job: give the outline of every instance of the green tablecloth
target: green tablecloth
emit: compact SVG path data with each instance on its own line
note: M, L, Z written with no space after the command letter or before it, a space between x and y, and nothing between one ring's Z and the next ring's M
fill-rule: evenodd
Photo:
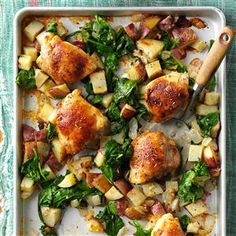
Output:
M13 123L13 85L14 81L13 74L13 17L18 10L26 6L110 6L108 7L117 6L180 6L188 5L191 6L214 6L219 8L225 13L228 24L236 28L236 0L167 0L165 1L151 0L66 0L9 0L0 0L0 77L0 141L3 133L3 140L0 146L0 207L0 235L12 236L13 214L14 209L13 204L13 165L12 167L13 157L12 131ZM233 169L236 168L236 133L234 127L236 130L236 41L227 56L227 235L236 235L236 170Z

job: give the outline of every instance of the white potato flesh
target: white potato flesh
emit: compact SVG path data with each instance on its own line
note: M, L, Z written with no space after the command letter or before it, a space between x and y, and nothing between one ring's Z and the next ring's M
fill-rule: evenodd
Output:
M204 99L204 104L209 105L217 105L219 104L220 94L221 93L215 92L206 92Z
M52 113L54 110L54 109L49 103L45 103L40 111L38 115L39 118L45 122L49 122L49 117Z
M201 160L202 156L203 146L201 145L190 145L189 152L188 161L191 162L197 162L200 158Z
M109 94L104 95L102 101L102 105L106 108L108 108L111 103L113 99L113 93L109 93Z
M27 46L28 47L24 47L23 50L24 54L30 56L32 61L36 61L37 57L37 49L35 47Z
M154 61L146 65L145 66L146 71L149 79L153 79L157 77L162 74L162 70L159 60L155 60L157 61Z
M177 192L178 190L178 182L176 181L166 181L165 185L166 183L166 190L174 192Z
M189 46L196 50L198 51L196 52L201 52L205 49L207 48L207 43L198 39L199 40L197 40L192 44Z
M88 196L86 199L86 200L90 206L97 206L101 205L101 197L98 195L94 195L92 196Z
M149 182L151 183L147 183L142 185L142 189L144 193L147 197L155 197L155 196L160 194L163 193L163 189L162 188L159 184L154 182Z
M71 174L66 175L62 181L58 184L58 187L64 188L68 188L73 186L75 185L77 181L75 175L73 173L69 173Z
M135 206L139 206L140 205L145 201L146 197L139 188L135 187L134 188L130 190L127 194L127 197Z
M194 217L200 215L207 212L208 210L208 206L207 208L206 202L205 204L202 200L198 200L198 201L192 203L184 207L188 210L188 212Z
M28 192L32 192L34 191L34 187L35 187L34 185L34 181L30 178L26 176L22 179L20 186L21 191Z
M212 106L203 104L199 104L196 108L196 113L199 115L205 116L209 114L214 112L218 112L218 107L216 106Z
M97 167L101 167L104 163L106 158L104 152L105 151L99 150L97 154L94 159L94 163L95 163Z
M48 75L43 72L43 71L39 69L35 69L35 77L36 87L39 88L46 82L49 77Z
M64 147L61 143L58 138L54 138L52 141L52 150L55 156L59 163L61 163L64 159L65 155L65 151Z
M30 69L32 66L32 60L31 56L27 55L20 55L20 57L18 59L18 67L21 69L26 70L30 70Z
M50 227L54 227L60 219L61 217L61 209L57 208L55 208L45 207L41 206L41 211L43 220L46 225Z
M104 70L100 70L102 71L95 72L89 75L90 79L90 80L92 84L94 94L103 94L107 92L108 91L107 86L105 75L105 74Z
M35 21L37 20L33 21L25 27L24 32L28 39L33 42L38 34L43 30L44 26L44 24L43 24L39 21Z
M117 200L122 198L123 196L123 194L117 190L113 185L105 194L105 197L109 200Z

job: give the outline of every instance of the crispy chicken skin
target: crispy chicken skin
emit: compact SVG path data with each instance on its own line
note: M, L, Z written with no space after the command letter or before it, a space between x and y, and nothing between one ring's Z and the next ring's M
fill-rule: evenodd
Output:
M158 78L152 81L146 86L145 95L145 99L147 103L150 112L153 116L154 120L158 123L172 118L179 112L185 108L188 102L189 95L188 90L188 78L186 74L182 74L175 72L169 74Z
M180 164L180 155L174 141L168 138L161 132L145 132L133 140L132 144L133 150L133 154L130 161L130 174L129 179L131 183L136 184L142 184L154 178L159 178L168 173L174 174L174 173Z
M174 218L172 214L168 213L166 214L164 214L157 222L152 231L151 236L183 236L185 235L180 225L178 218Z
M102 135L105 130L107 123L107 118L96 108L81 97L79 88L75 90L64 98L57 108L57 117L56 122L59 140L63 144L68 155L73 155L79 152L83 149L95 139Z
M37 59L37 66L45 72L54 80L56 84L70 83L74 83L82 79L91 73L96 69L96 66L88 54L87 54L81 49L69 43L64 41L58 36L55 36L50 40L45 41L41 46L41 50L40 55Z

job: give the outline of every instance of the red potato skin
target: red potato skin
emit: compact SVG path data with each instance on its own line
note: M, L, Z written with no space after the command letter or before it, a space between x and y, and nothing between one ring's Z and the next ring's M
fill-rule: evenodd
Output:
M117 209L118 215L123 216L125 215L125 210L126 210L128 206L128 202L127 200L123 198L124 199L120 199L116 201L115 200L115 204Z
M85 171L86 179L85 180L88 186L88 187L92 188L93 187L93 183L94 179L100 175L99 173L91 173L87 172L87 174Z
M136 111L135 109L130 109L124 106L122 109L120 114L122 115L120 116L126 119L129 119L133 117L135 115Z
M131 23L124 28L124 29L126 33L131 39L135 41L139 39L139 35L140 36L138 31L133 23Z
M127 193L131 190L132 186L126 181L122 179L120 179L116 181L115 180L114 184L123 195L127 195Z
M187 54L185 49L176 47L175 49L174 47L171 51L172 55L178 59L184 59L185 58Z
M58 172L63 166L62 164L58 162L54 154L53 153L52 151L49 155L49 157L47 161L46 162L47 165L51 168L54 173Z
M197 37L196 33L190 28L176 28L172 30L172 33L173 37L180 40L180 45L179 43L178 48L184 48L196 41Z
M141 23L140 25L141 35L141 39L145 38L150 32L151 31L145 24Z
M64 91L63 91L57 88L53 88L49 90L49 92L52 97L56 99L61 99L65 97L67 97L65 96L69 93Z
M174 25L174 22L175 20L173 16L170 15L166 17L161 21L159 22L158 26L161 30L166 31L168 31L172 29Z
M153 215L157 216L161 216L165 214L166 212L165 208L163 206L160 202L156 202L151 208L151 211Z
M130 219L135 220L135 219L137 220L146 219L148 215L148 212L147 211L141 212L138 211L134 208L136 207L129 207L127 208L126 208L125 212L125 216L129 218Z

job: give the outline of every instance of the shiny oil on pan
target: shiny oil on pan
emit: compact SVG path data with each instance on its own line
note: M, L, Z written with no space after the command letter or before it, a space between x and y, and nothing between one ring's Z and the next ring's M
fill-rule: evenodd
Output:
M21 46L22 40L21 35L22 29L21 27L23 19L28 16L36 16L41 17L45 16L60 17L61 22L66 26L70 33L74 31L78 25L78 20L81 27L88 19L86 16L98 14L110 16L113 16L112 26L119 25L128 23L131 15L139 13L144 13L168 15L184 15L188 17L200 17L207 23L208 27L203 30L195 30L202 40L207 41L216 37L225 25L225 19L224 15L219 9L212 7L141 7L119 8L81 8L77 7L71 8L38 8L25 8L19 11L16 15L14 25L14 77L16 77L18 69L17 63L17 59L21 52ZM40 106L42 97L36 93L30 93L26 96L15 84L14 91L14 111L15 123L14 136L14 192L14 235L28 235L32 236L36 235L41 224L37 211L37 195L35 194L30 200L23 202L20 198L20 180L19 169L21 157L22 142L21 137L21 128L23 122L33 125L32 122L37 111L37 106ZM225 73L226 69L224 59L217 73L217 89L221 94L220 110L221 124L221 131L219 137L219 145L221 160L221 173L216 191L214 191L208 201L210 211L217 214L217 220L214 231L211 235L226 235L226 174L225 133L225 116L226 112L225 103L225 92L226 78ZM77 209L69 208L65 213L58 229L58 234L71 236L74 235L98 235L96 234L87 232L86 222ZM186 62L188 62L195 56L191 54L187 57ZM198 56L202 59L206 55L202 54ZM131 229L127 235L133 235ZM126 225L129 225L126 220Z

